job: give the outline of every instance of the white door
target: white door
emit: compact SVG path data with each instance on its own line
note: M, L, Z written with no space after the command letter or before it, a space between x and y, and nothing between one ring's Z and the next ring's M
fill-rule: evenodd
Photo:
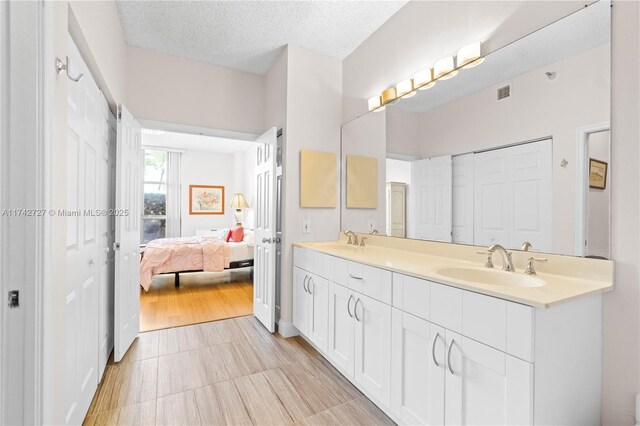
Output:
M452 157L452 242L464 244L474 244L473 221L474 223L474 154L465 154Z
M329 300L329 281L315 275L311 275L309 279L307 287L309 291L309 337L311 340L322 353L327 353L328 328L329 324L328 310Z
M256 200L256 217L254 259L254 297L253 308L255 317L271 332L275 331L276 260L276 207L277 197L275 173L276 169L277 130L275 127L268 130L255 141L259 144L257 151L256 182L257 195Z
M114 358L117 363L121 360L139 332L140 320L140 287L139 276L140 232L142 197L142 167L141 132L139 124L124 106L120 105L118 109L116 163L115 245L116 249L115 262L115 327Z
M412 184L414 188L412 192L414 215L414 230L412 238L451 242L452 224L452 172L451 155L414 161L412 165Z
M391 409L406 424L443 424L444 418L444 396L445 378L444 374L445 354L444 346L445 340L444 330L420 318L393 308L392 331Z
M447 331L447 364L445 384L446 393L445 400L445 423L451 425L471 424L476 425L527 425L533 423L533 365L475 341Z
M406 237L406 184L402 183L389 182L387 185L387 217L386 234L390 236L403 238Z
M75 44L69 39L69 55L73 73L84 73L84 78L77 82L68 82L67 109L68 114L67 149L66 167L67 171L67 218L66 252L67 272L65 319L65 418L67 424L81 424L88 409L99 380L99 332L100 290L100 231L98 218L89 212L101 206L103 189L101 160L108 144L108 106L91 76Z
M389 408L390 402L391 358L391 307L378 301L356 293L356 301L353 306L353 314L356 320L355 329L355 380L385 406Z
M552 207L552 140L542 141L480 153L474 156L474 245L487 245L498 243L509 248L519 248L524 241L530 241L535 251L551 251L552 247L551 221Z
M297 267L294 267L293 274L293 323L297 330L302 334L307 335L309 327L308 325L309 317L309 299L307 286L310 275L305 271Z
M335 283L330 283L329 302L329 321L328 344L328 355L330 359L336 365L350 378L354 378L355 324L355 318L353 315L353 307L356 300L353 292L345 287Z

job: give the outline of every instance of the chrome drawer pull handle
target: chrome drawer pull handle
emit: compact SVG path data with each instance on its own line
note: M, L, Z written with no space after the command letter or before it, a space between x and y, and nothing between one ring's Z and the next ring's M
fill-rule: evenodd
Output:
M349 274L349 277L353 279L359 280L363 280L363 278L361 277L355 276L351 274Z
M434 340L432 346L432 356L434 363L437 367L441 367L440 366L436 359L435 352L435 348L437 340L439 337L439 332L437 332L434 338Z
M456 340L452 339L449 345L449 347L447 353L447 365L449 370L452 375L455 375L455 373L452 368L451 365L450 359L451 353L452 348L455 341Z
M361 322L359 317L357 315L357 308L358 304L360 301L360 300L358 297L354 306L354 313L355 317L358 322Z
M304 288L305 292L308 292L307 287L307 280L309 277L310 276L305 276L303 283L303 290Z
M311 288L311 287L314 282L313 278L310 275L307 287L308 291L308 292L310 295L313 294Z
M355 297L352 295L351 294L348 300L347 307L348 314L352 319L353 317L353 315L350 310L350 306L351 300Z

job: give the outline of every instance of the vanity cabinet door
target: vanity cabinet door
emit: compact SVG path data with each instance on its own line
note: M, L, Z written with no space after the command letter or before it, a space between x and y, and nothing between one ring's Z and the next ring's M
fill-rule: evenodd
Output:
M445 361L445 330L422 319L394 308L392 314L392 339L391 410L406 424L414 425L421 424L444 424Z
M311 275L307 281L307 288L309 292L309 312L308 335L310 339L322 353L327 353L327 346L329 319L328 315L329 295L329 281L316 275Z
M353 309L356 298L353 292L349 289L341 285L334 283L330 283L329 288L329 321L328 344L328 356L333 363L340 368L343 373L353 380L354 375L355 331L355 319L353 315Z
M309 280L310 274L298 267L294 267L293 276L293 296L294 300L293 307L293 321L294 325L301 334L308 335L309 311L309 295L306 289L307 281Z
M355 379L359 383L385 407L390 407L390 387L391 365L390 359L391 351L391 307L385 304L363 295L356 294L356 301L354 305L355 329Z
M494 425L523 424L533 424L533 365L475 341L447 331L446 335L447 345L445 391L445 423L453 425L468 424L489 424Z

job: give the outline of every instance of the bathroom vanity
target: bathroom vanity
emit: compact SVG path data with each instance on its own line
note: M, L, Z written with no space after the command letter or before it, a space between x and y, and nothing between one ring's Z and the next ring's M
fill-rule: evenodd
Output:
M596 424L600 422L601 363L601 293L613 289L613 262L519 251L513 251L514 272L501 271L502 261L494 255L494 268L485 267L486 255L477 253L483 247L369 236L365 247L348 244L343 234L338 242L297 243L294 248L293 322L299 333L370 399L399 424ZM544 257L548 262L536 264L537 274L523 274L531 256Z

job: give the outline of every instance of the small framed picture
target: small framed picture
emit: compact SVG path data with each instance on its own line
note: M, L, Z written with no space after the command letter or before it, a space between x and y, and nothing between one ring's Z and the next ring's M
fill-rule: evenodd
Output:
M189 214L194 215L224 215L225 200L224 186L189 185Z
M608 167L608 163L594 159L590 158L589 161L589 187L591 188L604 190L606 188Z

